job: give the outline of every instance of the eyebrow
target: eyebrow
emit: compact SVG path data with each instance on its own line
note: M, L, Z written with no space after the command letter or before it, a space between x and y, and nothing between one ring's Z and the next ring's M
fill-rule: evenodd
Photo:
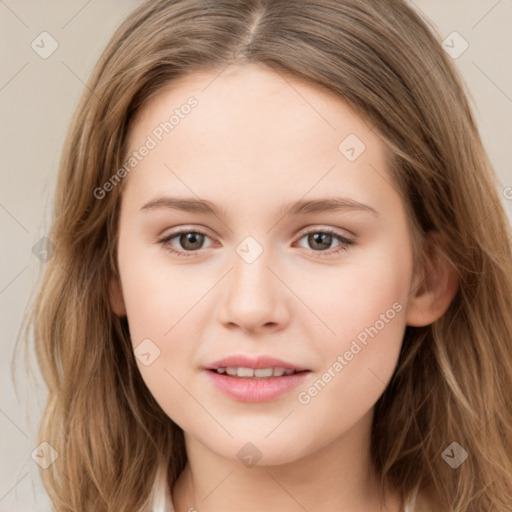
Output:
M302 200L282 206L278 214L296 215L312 213L318 213L345 210L363 211L371 213L376 216L380 214L370 206L348 198L338 197L331 198L323 198L311 200ZM165 196L158 197L144 204L140 210L151 210L163 208L173 209L181 211L208 214L220 217L225 217L227 213L225 209L216 205L209 201L203 199L187 198L181 198Z

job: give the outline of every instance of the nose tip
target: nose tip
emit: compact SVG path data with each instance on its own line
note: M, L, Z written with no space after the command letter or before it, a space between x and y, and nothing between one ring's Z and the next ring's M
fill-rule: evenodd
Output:
M238 327L248 332L254 332L262 329L266 331L273 330L280 328L286 323L288 317L285 294L286 290L270 269L263 251L254 259L254 255L258 252L253 239L251 240L247 237L246 242L239 247L249 249L244 255L251 254L252 263L248 262L246 257L237 255L233 271L226 279L225 289L219 310L219 320L227 327L231 328Z

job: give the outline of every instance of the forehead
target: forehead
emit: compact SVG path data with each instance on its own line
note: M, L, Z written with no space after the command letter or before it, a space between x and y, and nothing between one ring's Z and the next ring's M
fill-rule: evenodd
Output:
M289 190L291 197L298 199L314 187L320 194L341 186L340 194L353 192L356 185L365 188L367 193L373 188L382 186L382 179L386 172L386 146L360 116L337 95L318 86L271 70L261 65L251 65L231 66L218 72L197 71L186 75L161 90L146 103L134 120L129 139L129 153L138 150L150 137L155 145L128 176L137 192L148 194L156 188L176 187L189 196L191 192L202 197L219 196L222 187L226 199L257 197L265 199L271 191ZM357 200L365 201L364 195L360 191Z
M132 146L145 135L152 132L160 123L166 123L175 112L174 126L170 138L177 144L189 139L192 134L206 147L211 141L226 142L233 140L245 142L244 147L248 150L263 140L267 142L274 141L277 145L299 139L305 144L311 138L312 144L301 145L308 149L317 144L319 139L336 151L339 142L350 133L356 134L368 146L380 146L380 141L363 119L358 116L347 103L334 93L318 85L305 82L296 77L274 71L261 64L247 64L228 67L217 72L209 71L197 71L186 74L162 89L146 103L134 120L130 140ZM191 108L187 104L193 98L197 105ZM301 147L294 147L294 152L300 151Z

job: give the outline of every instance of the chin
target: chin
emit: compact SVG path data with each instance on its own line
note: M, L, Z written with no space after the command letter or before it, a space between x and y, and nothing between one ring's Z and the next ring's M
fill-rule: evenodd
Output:
M308 445L304 436L290 436L285 431L280 435L273 433L268 437L259 430L252 431L248 429L238 436L232 431L234 438L224 439L222 443L217 440L212 443L205 443L209 449L215 452L222 457L244 465L250 467L280 466L292 463L321 447L321 443Z

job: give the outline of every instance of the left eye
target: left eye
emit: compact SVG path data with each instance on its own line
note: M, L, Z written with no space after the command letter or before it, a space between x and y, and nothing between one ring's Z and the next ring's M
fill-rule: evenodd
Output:
M330 248L324 246L331 246L333 240L338 240L340 243L336 246L334 250L329 251L327 254L337 253L343 250L347 250L349 245L353 244L353 240L347 238L329 230L326 231L319 230L315 231L311 231L302 235L299 240L306 238L308 244L314 248L316 246L319 250L312 249L315 252L324 252Z
M304 234L297 240L307 239L307 243L313 247L310 250L321 255L326 255L335 254L343 251L348 250L348 246L354 243L354 241L341 235L329 230L313 230ZM168 251L179 256L189 257L201 249L206 238L211 239L207 234L200 231L180 231L167 236L159 241L164 247ZM170 243L177 238L182 249L175 249L174 244ZM339 244L332 250L328 250L334 240L338 240Z

